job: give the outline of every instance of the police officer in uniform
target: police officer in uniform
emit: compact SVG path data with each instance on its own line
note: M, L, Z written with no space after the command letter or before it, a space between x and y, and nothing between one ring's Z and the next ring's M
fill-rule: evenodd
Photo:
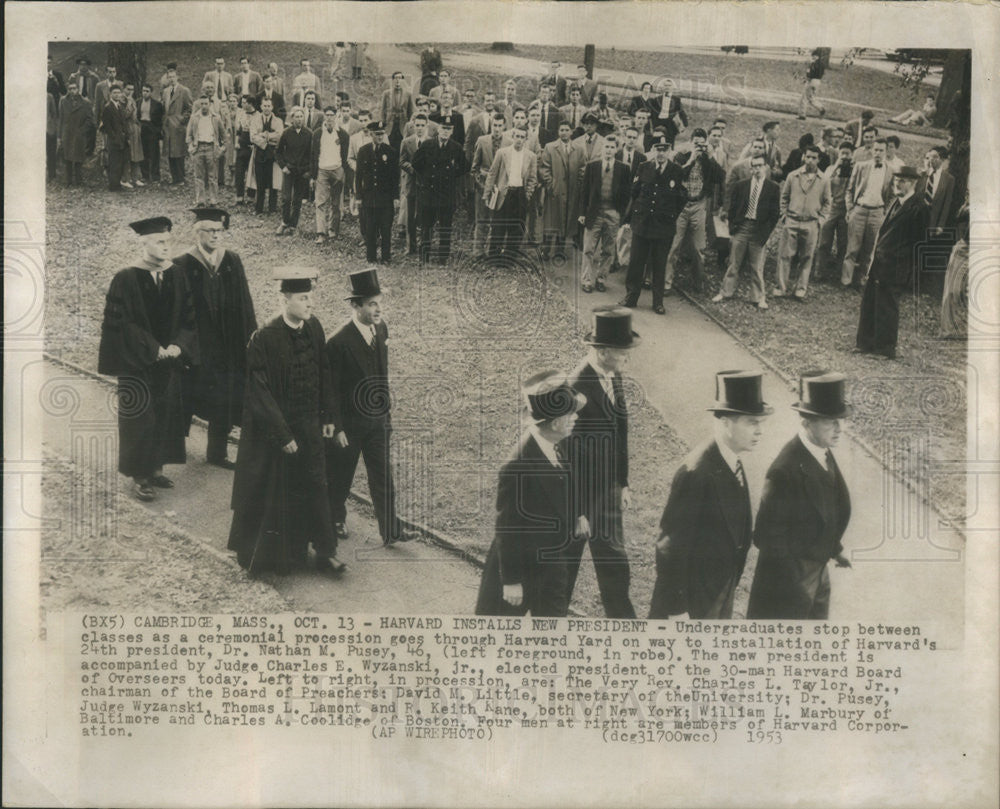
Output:
M455 124L450 115L442 117L438 123L438 136L424 142L417 151L412 162L417 181L417 196L421 238L421 261L425 263L430 260L432 251L432 237L434 226L438 226L439 248L435 256L442 263L446 263L450 254L452 221L456 204L460 178L466 173L467 168L464 151L458 143L451 138Z
M377 248L380 241L382 264L391 263L391 232L394 215L399 206L399 181L398 152L385 142L385 126L379 122L371 122L367 127L372 136L372 141L362 146L358 152L355 180L355 190L362 209L362 233L366 247L366 257L369 264L377 261Z

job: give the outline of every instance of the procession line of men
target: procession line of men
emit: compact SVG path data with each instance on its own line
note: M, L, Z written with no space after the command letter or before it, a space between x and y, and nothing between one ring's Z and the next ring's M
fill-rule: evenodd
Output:
M229 223L229 213L217 208L195 208L196 245L179 257L169 258L172 220L161 216L135 221L130 226L142 240L143 252L137 263L115 274L107 294L99 351L98 372L118 377L119 472L133 479L133 495L146 503L157 498L156 490L173 488L173 481L162 473L164 465L186 463L185 438L194 415L208 420L207 462L235 472L229 547L252 576L271 569L283 573L305 563L311 542L319 569L340 573L346 567L336 556L338 542L347 538L346 502L359 458L363 456L381 537L386 546L416 538L397 517L389 451L390 430L387 328L381 317L381 293L375 269L351 273L348 300L353 315L329 340L312 312L314 268L279 267L272 274L280 284L282 313L259 328L240 255L219 247L219 236ZM242 427L236 464L227 458L228 435L235 425Z
M755 524L742 456L755 448L772 408L763 401L761 373L725 370L717 374L713 438L690 453L673 478L655 549L657 575L648 616L656 620L678 615L701 619L730 619L751 541L760 549L746 617L769 619L827 619L830 601L829 561L850 568L841 542L851 515L847 486L831 451L839 442L843 420L849 415L844 374L812 371L800 377L798 402L793 407L801 417L799 430L770 465ZM618 618L637 617L629 595L629 566L621 514L632 502L628 484L628 411L621 376L630 349L639 343L627 307L595 308L587 360L569 376L548 370L527 378L522 389L529 426L499 474L495 533L480 584L475 613L482 615L566 616L571 602L584 545L589 544L605 615Z

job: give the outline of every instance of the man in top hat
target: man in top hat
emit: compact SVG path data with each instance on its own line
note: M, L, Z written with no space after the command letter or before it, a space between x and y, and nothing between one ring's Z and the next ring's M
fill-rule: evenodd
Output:
M845 378L844 374L815 371L800 377L800 401L792 406L802 416L799 433L786 444L768 470L754 532L754 543L760 550L750 594L747 618L827 620L829 614L830 582L827 564L832 558L838 567L852 567L843 553L842 538L850 519L851 505L846 484L832 453L840 440L842 422L850 413L850 407L845 401Z
M185 381L186 424L194 414L208 421L208 435L206 457L207 463L233 470L234 464L227 459L227 437L233 426L241 423L244 390L246 383L246 345L257 325L253 303L241 258L237 253L220 246L221 233L229 227L229 213L219 208L194 208L196 243L190 250L174 259L174 263L183 273L192 292L201 361L189 370Z
M574 540L567 549L568 580L568 599L572 595L585 544L589 544L605 614L613 618L635 618L636 614L629 596L630 573L623 532L622 511L630 506L628 444L628 411L621 376L629 356L629 350L639 344L640 338L631 328L631 313L626 309L610 306L593 309L592 331L584 338L590 349L587 357L569 377L569 385L587 398L586 405L580 410L570 443L574 482L575 512L583 516L576 526Z
M632 199L623 221L632 225L632 239L629 268L626 279L626 295L620 304L627 307L635 307L641 294L643 281L648 264L652 277L653 310L658 314L664 314L663 300L667 258L674 237L676 221L689 198L684 183L684 170L668 158L669 143L666 134L660 132L654 138L654 158L641 164L632 186Z
M367 127L373 139L358 150L355 178L355 189L362 213L362 234L365 240L367 261L374 264L377 259L377 248L380 241L382 264L391 263L391 234L393 218L399 206L399 192L400 176L398 166L398 151L385 142L385 128L380 122L372 121Z
M465 155L461 146L451 138L453 131L453 122L450 117L443 117L437 124L437 136L425 141L415 153L412 162L417 184L417 198L421 235L421 262L429 262L432 255L432 235L436 224L438 228L439 250L433 255L442 263L446 263L450 255L452 222L460 179L467 170Z
M916 248L919 243L926 240L929 215L928 207L914 190L920 178L919 172L912 166L904 166L893 175L893 191L895 198L889 205L878 232L864 288L856 339L856 351L895 360L898 335L900 295L913 285L914 264L919 252Z
M504 465L499 474L495 536L486 560L476 607L476 615L498 615L567 616L569 603L566 561L563 554L576 529L571 497L571 470L562 445L572 432L579 412L587 399L569 386L564 377L553 371L544 371L526 380L523 389L530 423L513 455Z
M336 558L337 540L329 509L323 439L331 439L341 426L337 400L333 392L322 326L312 314L314 267L277 267L272 277L280 283L282 312L252 334L247 349L247 386L231 504L234 514L227 548L236 552L239 564L253 576L268 570L283 574L306 563L310 541L315 551L317 569L340 574L347 567Z
M162 473L164 464L183 464L186 460L184 438L186 431L183 408L181 374L185 366L197 362L199 355L193 303L184 274L169 260L171 220L162 216L131 222L130 226L142 239L143 255L139 261L115 274L107 294L99 348L98 373L118 377L119 472L134 479L134 495L143 502L155 499L155 488L173 488L173 482Z
M376 269L365 269L350 274L351 291L348 298L354 314L328 341L327 350L334 381L334 394L342 421L327 451L328 488L330 507L338 537L346 538L346 501L354 476L359 456L363 455L367 473L368 483L383 543L387 545L414 539L417 534L404 528L397 517L389 448L391 426L387 344L388 330L381 313L381 292Z
M657 575L649 615L652 620L686 614L693 619L728 619L732 617L735 590L743 571L752 536L751 498L741 456L755 447L761 437L763 421L774 410L762 400L762 374L744 371L726 371L716 374L716 401L709 409L715 416L714 438L691 453L675 474L660 526L661 532L656 548Z

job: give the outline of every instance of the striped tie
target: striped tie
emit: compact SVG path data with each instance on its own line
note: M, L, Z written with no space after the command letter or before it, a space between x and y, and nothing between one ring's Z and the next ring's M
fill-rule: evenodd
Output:
M925 203L929 206L932 204L934 195L934 174L933 172L928 175L924 196Z
M752 181L750 200L747 207L746 216L747 219L755 218L756 208L761 185L756 179Z

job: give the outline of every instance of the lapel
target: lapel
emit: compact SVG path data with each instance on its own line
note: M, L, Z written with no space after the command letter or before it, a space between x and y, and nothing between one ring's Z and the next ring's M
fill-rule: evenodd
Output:
M743 522L740 512L743 499L740 487L733 472L724 459L715 441L713 441L708 451L708 459L711 464L711 480L715 490L716 500L734 544L743 529Z
M822 522L826 523L826 515L821 508L823 480L821 476L828 474L819 465L817 461L803 445L801 439L797 437L797 460L807 499L818 515Z
M363 373L367 376L374 375L373 360L371 350L365 340L362 336L352 318L347 327L349 347Z
M531 432L527 433L522 446L521 459L525 464L525 471L533 477L547 492L544 501L556 508L566 498L557 488L561 476L565 474L565 465L562 471L553 466L541 449ZM528 516L537 519L537 514ZM518 492L519 496L524 493Z

